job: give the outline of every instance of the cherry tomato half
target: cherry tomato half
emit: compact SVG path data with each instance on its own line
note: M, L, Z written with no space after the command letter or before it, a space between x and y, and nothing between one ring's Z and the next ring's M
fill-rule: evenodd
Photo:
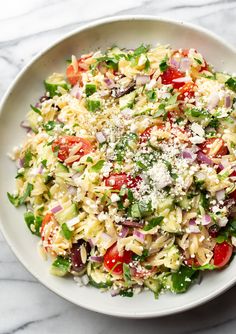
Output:
M190 99L190 98L194 97L194 93L195 93L194 89L195 85L193 82L188 82L184 84L179 90L178 100L184 100L186 98Z
M124 250L123 254L121 255L120 256L117 248L117 244L115 243L114 245L109 248L106 252L104 256L104 266L108 271L112 271L112 273L119 275L121 275L123 272L123 263L129 264L132 260L132 251L128 251Z
M151 135L152 130L155 128L153 127L157 127L157 129L164 129L165 127L165 125L163 123L159 123L161 124L154 125L147 128L141 133L140 138L140 143L144 143L148 141Z
M141 177L139 176L135 176L137 177L133 178L125 173L113 173L115 174L110 174L109 177L104 179L105 181L105 185L109 187L112 187L113 190L120 190L124 184L127 188L136 188L138 187L138 183L141 181Z
M225 147L225 142L220 138L213 137L208 139L203 143L199 145L200 148L203 153L209 156L214 157L220 157L228 154L228 150L226 146ZM219 147L217 151L212 155L210 155L211 148L215 141L218 141L219 143Z
M52 147L53 152L58 152L58 159L62 162L66 160L69 156L70 151L73 146L80 143L81 145L80 149L75 154L81 156L75 161L79 161L80 158L85 155L91 152L93 148L91 143L87 140L86 139L74 136L65 136L59 138L53 142Z
M66 71L66 75L68 80L73 87L78 82L82 81L81 80L81 74L82 72L86 72L88 68L88 65L84 63L84 60L90 57L85 57L77 60L78 69L76 72L73 65L71 64L67 67Z
M172 67L168 67L166 71L164 71L161 75L162 83L166 85L171 84L172 84L174 88L178 89L184 85L184 82L175 82L172 80L180 78L185 76L185 74L177 70L176 68Z
M214 253L213 260L214 258L214 265L220 268L226 265L229 261L232 255L233 250L233 246L226 242L226 241L222 242L224 243L216 244L213 251Z

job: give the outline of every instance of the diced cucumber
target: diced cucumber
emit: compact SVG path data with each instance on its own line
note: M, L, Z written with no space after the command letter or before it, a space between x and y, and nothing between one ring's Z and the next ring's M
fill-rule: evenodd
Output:
M154 279L156 278L149 278L144 281L145 286L149 288L152 292L154 292L155 295L158 295L162 288L163 287L159 279L158 278Z
M72 205L65 209L60 211L59 212L55 214L56 219L59 223L61 225L65 223L70 220L76 216L77 216L77 208L76 204L72 204Z
M44 85L47 92L49 93L50 97L54 97L56 95L61 95L58 91L58 87L60 87L68 91L69 87L65 80L64 79L63 75L62 75L58 73L53 73L52 75L48 77L49 78L44 81Z
M182 209L187 210L190 208L191 208L191 199L188 199L186 195L184 198L183 196L183 199L178 202L178 204Z
M112 282L111 281L103 282L98 283L95 281L90 277L89 278L89 284L96 288L101 289L105 289L109 288L112 284Z
M56 260L52 263L50 271L51 273L52 274L56 276L61 276L59 277L65 276L68 272L70 267L70 263L69 259L63 258L62 256L58 256Z
M230 75L220 72L216 72L216 80L221 83L225 83L230 77Z
M55 174L62 173L67 173L69 172L68 167L59 162L56 166L55 173Z
M169 197L167 198L166 198L162 200L161 199L158 203L158 208L159 212L160 212L166 209L173 209L174 205L173 207L174 202L173 204L173 199Z
M168 268L175 270L178 270L180 266L180 253L178 248L174 245L172 247L168 249L166 255L164 259L164 265L167 269Z
M123 96L119 98L119 105L121 110L125 109L126 108L132 108L133 106L136 95L136 91L134 91L130 93Z

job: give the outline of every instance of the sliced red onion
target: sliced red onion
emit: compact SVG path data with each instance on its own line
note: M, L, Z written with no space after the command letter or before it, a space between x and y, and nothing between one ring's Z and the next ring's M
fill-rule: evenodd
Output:
M174 58L171 58L170 61L171 65L177 69L181 68L180 67L180 61L178 61Z
M44 168L45 167L41 164L38 170L38 173L41 174L43 173Z
M221 171L225 168L224 167L222 164L219 164L218 167Z
M144 234L139 231L135 229L133 233L133 237L134 236L139 239L143 244L145 240L145 234Z
M57 205L57 206L51 209L51 212L55 214L56 213L62 210L63 209L61 205Z
M230 96L226 96L225 99L225 106L226 108L230 108L231 106L231 97Z
M205 214L202 218L202 225L209 225L207 224L211 223L211 219L210 215Z
M80 87L77 83L75 86L74 85L70 92L71 95L78 99L80 99L82 96L82 92Z
M190 68L190 59L187 57L183 57L185 58L181 58L180 63L179 69L181 72L185 72L189 70Z
M182 77L174 79L173 78L172 82L181 83L183 82L184 83L193 81L192 80L192 78L190 77Z
M144 226L144 222L140 221L126 220L122 222L120 222L121 225L131 227L142 228Z
M126 226L122 226L122 228L119 234L119 237L124 238L128 235L129 231L129 228Z
M198 156L191 151L186 149L187 150L183 150L182 155L184 159L188 159L192 161L194 161L196 158Z
M121 289L119 288L115 289L110 289L110 293L112 297L116 297L115 296L119 295Z
M196 219L190 219L189 224L190 225L196 225Z
M21 128L25 129L27 132L27 133L31 131L32 129L29 124L24 121L23 120L20 124Z
M113 80L106 77L105 79L104 77L104 81L108 87L108 88L112 88L116 85L115 84Z
M18 159L18 167L21 168L24 166L24 159Z
M69 186L68 188L68 192L72 195L76 195L77 193L77 188L73 186Z
M88 242L92 249L94 246L95 246L93 241L94 240L90 238L89 240L88 238Z
M216 192L216 197L217 201L221 201L225 199L225 190L223 189Z
M101 263L103 262L103 256L90 256L90 259L92 262Z
M197 225L189 225L189 232L192 233L200 233L200 229L199 228Z
M74 182L79 176L80 178L81 174L81 173L76 173L71 176L71 177Z
M218 104L219 100L219 96L218 94L214 92L215 93L212 93L209 97L208 105L208 109L211 110L215 108Z
M213 165L214 164L212 160L205 155L202 151L199 151L197 155L197 159L201 162L209 165Z
M104 132L97 132L95 135L97 140L99 143L103 143L106 142L106 138L104 134L102 133Z
M135 79L136 80L136 84L137 86L141 86L146 84L150 82L150 76L146 75L144 75L138 74Z

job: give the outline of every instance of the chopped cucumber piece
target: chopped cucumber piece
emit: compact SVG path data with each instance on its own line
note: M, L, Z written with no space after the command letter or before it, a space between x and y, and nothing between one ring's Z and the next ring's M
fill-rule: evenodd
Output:
M44 81L44 85L47 92L49 93L50 97L54 97L56 95L61 95L60 91L59 93L58 90L59 86L60 87L66 91L68 91L69 87L65 80L64 79L63 75L62 75L58 73L53 73L52 75L48 77L48 79Z
M72 204L72 205L65 209L60 211L59 212L55 214L56 219L59 223L61 225L65 223L73 218L77 215L77 208L76 204Z
M216 72L216 80L221 83L224 83L231 77L227 74L225 74L221 72Z
M55 172L55 174L62 173L67 173L69 172L68 167L59 162L56 167Z
M111 281L103 282L98 283L95 281L90 277L89 278L89 284L96 288L101 289L106 289L110 287L111 285L112 287L112 283Z
M161 281L157 278L149 278L144 281L145 286L149 288L153 293L154 291L155 296L157 296L160 292L163 286L162 287Z
M63 258L62 256L58 256L56 260L52 263L50 271L51 273L52 274L56 276L61 276L59 277L65 276L68 272L70 267L70 263L69 259Z
M134 91L130 93L123 96L119 98L119 105L121 110L125 109L126 108L132 108L134 104L134 101L136 96L136 92Z

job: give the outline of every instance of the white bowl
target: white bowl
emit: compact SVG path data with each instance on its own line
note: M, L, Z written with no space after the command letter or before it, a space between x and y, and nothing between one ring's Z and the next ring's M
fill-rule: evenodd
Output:
M169 44L175 48L187 48L192 47L202 52L208 61L214 65L217 70L235 72L235 50L217 37L203 29L189 24L144 16L121 16L98 21L78 29L65 37L36 57L17 77L3 99L1 108L0 135L0 150L1 206L0 210L2 231L13 251L19 259L30 272L47 287L64 298L82 307L98 312L121 317L142 318L155 317L179 312L191 308L209 300L220 294L234 284L236 280L236 260L232 261L229 267L222 271L206 274L201 284L192 286L187 293L178 295L164 294L156 301L150 293L143 293L132 298L116 297L112 298L109 293L101 293L96 288L85 287L81 288L76 285L72 278L68 279L51 276L48 270L48 263L44 262L37 252L36 246L38 238L31 235L23 220L23 209L15 209L8 201L6 193L14 190L15 167L6 154L11 151L12 147L21 143L25 135L24 131L18 126L24 118L30 104L34 104L44 91L43 80L54 71L59 72L65 70L65 61L73 54L79 55L98 48L104 48L116 44L122 47L133 48L142 43L148 43L152 44L159 43Z

